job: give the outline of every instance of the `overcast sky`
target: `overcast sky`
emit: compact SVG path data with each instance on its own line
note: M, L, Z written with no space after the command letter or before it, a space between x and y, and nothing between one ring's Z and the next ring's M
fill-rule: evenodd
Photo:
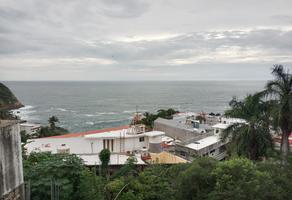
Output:
M136 0L0 0L0 80L235 80L239 79L256 80L265 80L270 78L270 71L273 64L283 64L292 71L292 0L154 0L150 1Z

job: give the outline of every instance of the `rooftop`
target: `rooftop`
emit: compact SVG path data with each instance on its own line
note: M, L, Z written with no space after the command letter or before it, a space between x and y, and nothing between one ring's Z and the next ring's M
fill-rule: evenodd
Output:
M154 131L137 134L130 134L128 133L128 129L120 129L122 130L110 131L104 132L96 134L85 135L84 137L89 139L104 138L110 139L124 137L124 138L128 138L140 136L144 136L153 137L157 136L164 135L164 132L158 131Z
M212 145L220 141L220 138L217 136L211 136L204 138L195 142L191 143L185 146L187 147L195 150L199 150L211 145Z
M49 138L70 138L81 137L94 134L99 134L107 132L115 131L129 128L129 126L127 125L123 126L116 127L97 130L88 131L86 132L72 133L56 136L46 137Z
M151 157L151 160L148 162L155 164L174 164L183 163L187 163L188 161L184 159L172 154L165 151L164 151L160 153L150 153Z
M101 163L100 159L98 154L83 154L79 155L76 156L80 157L83 160L85 165L90 166L100 165ZM110 160L109 165L122 165L126 164L127 160L130 156L123 154L111 154L110 156ZM137 161L136 165L145 165L145 162L140 158L142 157L138 154L133 157L135 157Z
M211 127L214 128L225 129L229 127L230 125L231 124L218 123L219 124L215 124L215 125Z

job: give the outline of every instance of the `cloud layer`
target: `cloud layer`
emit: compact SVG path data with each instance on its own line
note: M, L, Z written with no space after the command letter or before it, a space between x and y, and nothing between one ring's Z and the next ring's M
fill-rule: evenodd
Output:
M269 78L269 71L273 64L278 63L283 64L292 69L292 4L290 0L270 1L240 1L236 4L232 1L183 1L161 0L154 1L132 0L121 1L117 0L62 0L41 1L35 0L2 0L0 4L0 80L178 80L265 79Z

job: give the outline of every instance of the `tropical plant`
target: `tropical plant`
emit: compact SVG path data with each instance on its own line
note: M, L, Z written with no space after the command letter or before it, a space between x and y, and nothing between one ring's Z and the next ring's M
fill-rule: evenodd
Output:
M233 152L241 156L245 156L253 160L258 160L263 156L267 155L269 149L272 149L273 145L269 127L270 125L269 112L269 108L268 104L261 99L261 92L253 95L248 95L243 101L239 101L235 98L232 99L230 103L231 109L226 111L225 114L226 116L244 119L246 121L243 123L235 123L231 125L226 129L222 132L221 138L225 141L229 142L229 146Z
M51 116L48 121L50 126L50 128L54 130L56 127L56 125L55 124L60 121L59 120L56 116Z
M80 199L79 194L81 172L85 169L82 163L82 160L75 155L56 154L46 153L31 153L25 161L24 159L24 173L25 181L30 183L31 199L37 200L50 199L51 197L51 189L53 184L60 189L59 198L61 200L68 200L66 199L78 200Z
M99 154L99 158L101 162L101 175L104 177L106 177L108 172L108 164L110 160L110 157L111 153L109 149L103 149Z
M281 65L275 65L272 71L273 77L274 75L274 80L269 81L266 85L265 94L271 99L275 100L274 108L275 112L273 118L275 119L276 125L280 128L282 137L280 149L285 161L286 160L289 152L289 136L292 132L292 74Z

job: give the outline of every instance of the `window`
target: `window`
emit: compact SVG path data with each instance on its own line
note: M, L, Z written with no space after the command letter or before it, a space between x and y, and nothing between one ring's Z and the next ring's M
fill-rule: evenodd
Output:
M219 133L219 129L216 129L216 133Z
M107 139L103 140L103 149L108 149L112 152L114 149L114 140L112 139Z
M145 138L144 137L140 137L139 140L139 142L144 142Z

